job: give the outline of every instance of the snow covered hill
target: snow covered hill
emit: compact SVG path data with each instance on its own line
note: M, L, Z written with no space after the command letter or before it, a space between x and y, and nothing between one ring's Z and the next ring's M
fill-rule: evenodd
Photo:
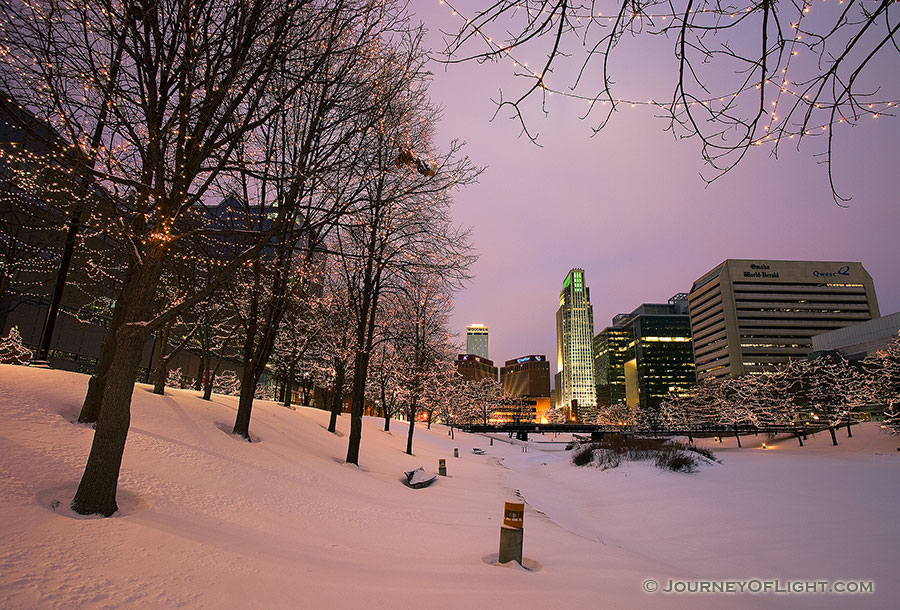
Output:
M328 433L326 412L256 401L251 427L252 444L231 435L237 399L219 396L205 403L191 391L169 390L163 398L138 385L132 405L132 422L119 483L119 513L109 519L77 517L67 509L87 457L93 430L75 423L88 378L74 373L0 365L0 606L8 608L596 608L896 608L900 593L896 567L900 564L900 442L871 425L858 426L850 440L843 431L835 449L826 435L800 448L792 438L761 449L762 438L713 445L722 461L693 474L661 472L649 464L627 464L609 471L571 466L561 446L538 436L526 445L506 438L457 433L452 440L444 426L416 429L415 456L405 455L406 424L393 421L391 434L381 431L382 420L366 420L359 468L343 463L347 437ZM874 594L667 594L662 591L669 581L874 581ZM517 492L527 501L524 542L527 568L495 565L504 500L517 500ZM403 472L421 466L436 474L440 457L447 460L449 476L420 491L405 487ZM647 579L657 580L660 591L645 593ZM350 422L342 416L337 426L344 435Z

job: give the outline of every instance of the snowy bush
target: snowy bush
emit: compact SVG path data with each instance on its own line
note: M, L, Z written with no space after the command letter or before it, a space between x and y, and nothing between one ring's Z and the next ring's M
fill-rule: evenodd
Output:
M166 386L173 388L178 388L182 387L182 373L180 367L173 370L170 370L167 377Z
M665 469L677 472L686 472L688 473L695 472L698 464L696 459L686 452L670 447L666 447L668 448L657 453L655 461L656 466L661 469Z
M254 397L255 399L264 400L270 400L274 401L274 389L270 386L258 385L255 392Z
M574 451L572 458L572 464L579 466L591 465L604 470L617 467L624 461L653 461L658 468L680 472L694 472L700 463L698 457L707 462L717 461L713 452L708 449L677 442L670 442L660 439L647 439L627 437L616 435L602 441L576 444L571 447Z
M7 337L0 339L0 363L6 364L27 365L32 358L32 352L23 345L21 337L16 326L11 327Z
M213 393L235 396L240 394L240 381L237 376L233 371L227 370L214 378L213 385Z

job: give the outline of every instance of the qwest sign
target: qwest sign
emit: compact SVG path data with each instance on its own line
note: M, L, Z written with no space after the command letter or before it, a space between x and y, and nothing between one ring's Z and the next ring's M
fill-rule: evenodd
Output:
M850 276L850 268L847 264L834 271L824 271L814 270L812 274L816 277L829 278L835 278L843 276Z

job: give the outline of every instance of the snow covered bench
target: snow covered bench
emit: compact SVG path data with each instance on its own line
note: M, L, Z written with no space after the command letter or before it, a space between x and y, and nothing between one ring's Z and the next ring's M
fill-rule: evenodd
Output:
M437 477L437 475L433 475L426 472L420 467L418 468L404 473L407 479L408 486L417 489L426 487L432 483Z

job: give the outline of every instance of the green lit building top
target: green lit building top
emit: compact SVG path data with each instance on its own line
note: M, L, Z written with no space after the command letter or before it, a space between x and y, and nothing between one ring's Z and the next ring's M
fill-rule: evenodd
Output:
M564 281L559 297L559 307L556 314L557 326L557 355L556 394L558 407L578 407L572 411L580 421L591 421L596 415L596 402L592 350L593 326L593 310L590 301L590 291L585 282L584 270L576 268L569 271Z

